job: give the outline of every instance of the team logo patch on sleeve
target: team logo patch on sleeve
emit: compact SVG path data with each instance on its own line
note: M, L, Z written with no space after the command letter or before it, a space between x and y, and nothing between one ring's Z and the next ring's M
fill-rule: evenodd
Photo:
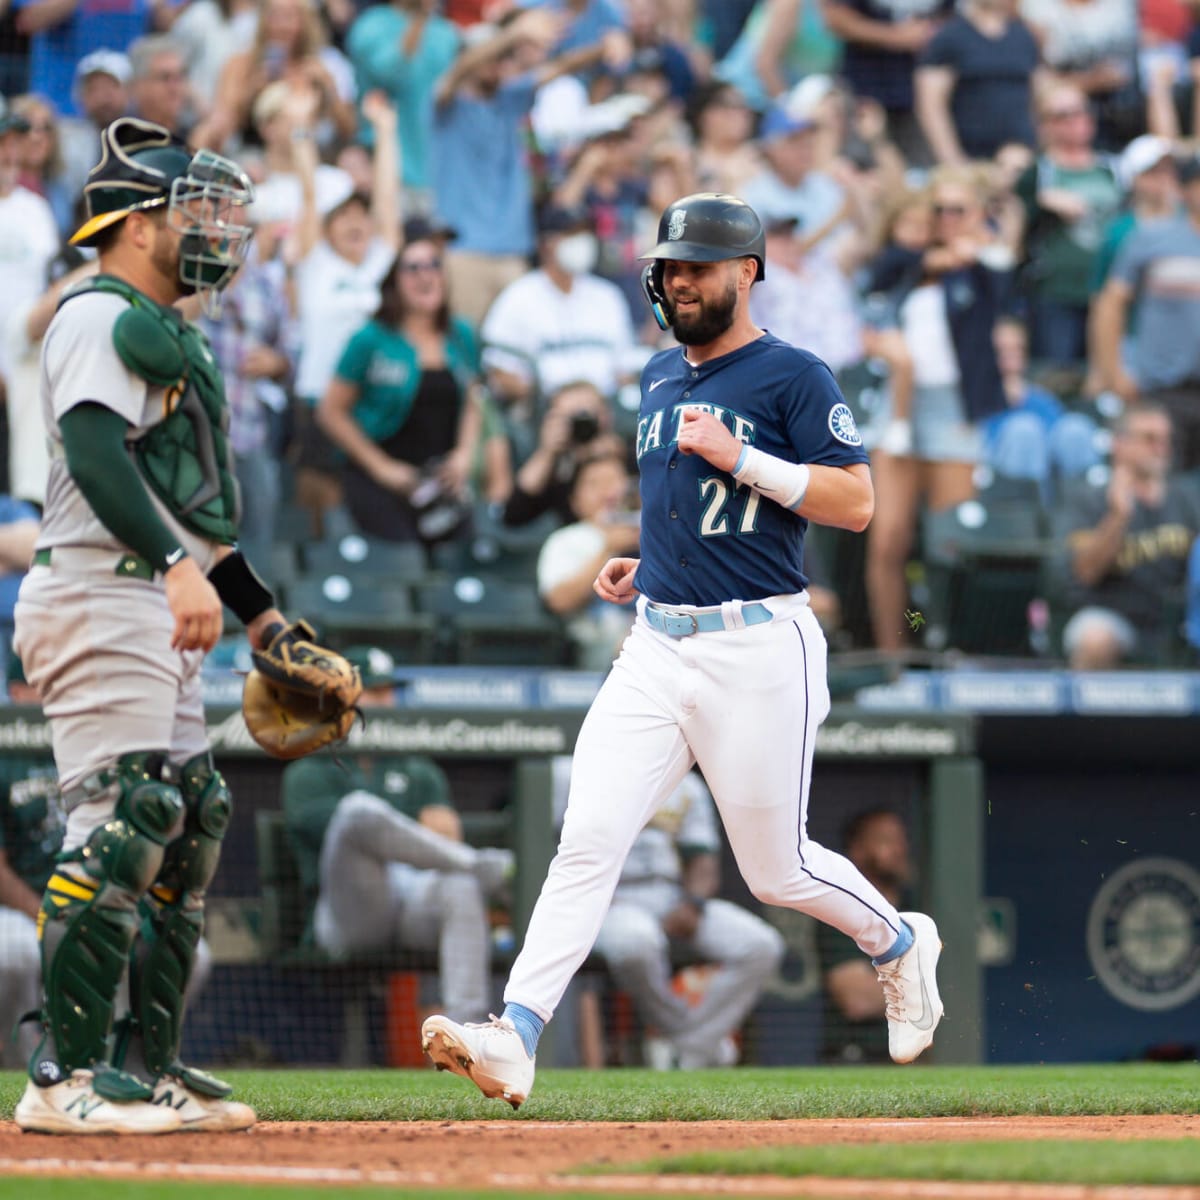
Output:
M862 437L858 429L853 415L848 405L844 403L838 403L829 411L828 426L833 436L839 441L847 445L857 447L862 446Z

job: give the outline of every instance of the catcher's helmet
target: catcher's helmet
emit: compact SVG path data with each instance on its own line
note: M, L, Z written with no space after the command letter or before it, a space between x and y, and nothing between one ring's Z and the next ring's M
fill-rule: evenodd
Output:
M194 154L163 126L128 116L111 123L101 134L101 160L90 172L84 189L89 217L69 240L76 245L92 245L99 234L136 210L166 206L168 227L181 235L179 277L185 293L199 293L209 314L216 315L218 292L230 281L247 254L252 231L244 215L253 198L253 184L235 163L204 149Z
M667 207L660 218L657 245L639 257L654 260L643 270L642 285L658 324L665 330L669 327L663 292L663 261L713 262L751 256L757 264L756 282L765 278L765 235L762 223L755 211L741 199L730 194L706 192L683 197Z
M91 246L99 233L115 224L133 211L168 204L173 181L186 175L192 156L186 145L162 126L136 118L124 117L113 122L101 132L101 160L90 170L84 189L88 218L69 240L72 245Z

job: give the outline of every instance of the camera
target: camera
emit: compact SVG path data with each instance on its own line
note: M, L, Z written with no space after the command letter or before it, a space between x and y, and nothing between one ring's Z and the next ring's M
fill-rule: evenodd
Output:
M586 444L594 439L600 431L600 425L599 420L595 414L585 409L572 414L570 418L570 438L572 443L578 445Z

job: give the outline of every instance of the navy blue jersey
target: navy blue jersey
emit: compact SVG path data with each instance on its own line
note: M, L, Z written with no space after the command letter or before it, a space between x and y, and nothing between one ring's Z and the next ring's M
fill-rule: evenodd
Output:
M768 333L734 352L692 367L680 346L654 355L643 371L636 447L642 500L641 557L634 586L653 602L702 606L800 592L808 583L803 571L803 543L808 521L737 482L697 454L681 454L676 446L683 411L693 407L714 413L738 439L788 462L839 467L869 462L852 415L828 367L815 356Z

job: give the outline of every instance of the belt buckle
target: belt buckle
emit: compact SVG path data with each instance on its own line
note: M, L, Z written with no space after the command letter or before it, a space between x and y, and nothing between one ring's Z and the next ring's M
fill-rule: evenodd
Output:
M681 633L674 634L671 636L681 637L690 636L699 632L699 626L695 613L675 611L664 609L664 616L676 620L685 619L691 622L691 629Z

